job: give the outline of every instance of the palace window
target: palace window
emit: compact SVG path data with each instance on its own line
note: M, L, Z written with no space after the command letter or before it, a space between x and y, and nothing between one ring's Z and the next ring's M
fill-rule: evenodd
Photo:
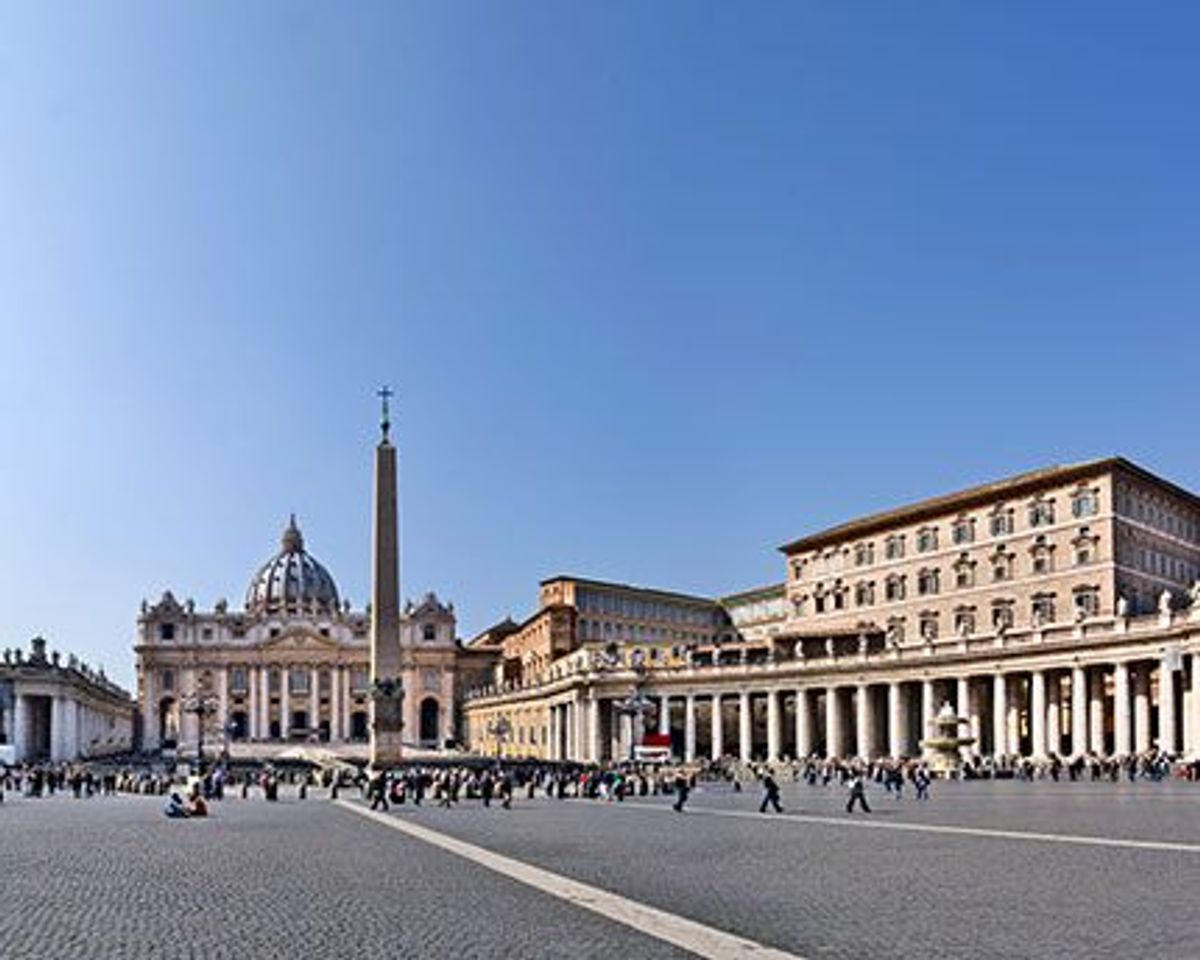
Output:
M889 560L902 559L905 554L905 539L904 535L892 535L885 539L885 557Z
M161 677L161 683L164 691L173 691L175 686L175 681L174 672L171 670L163 670Z
M874 548L872 543L860 543L855 546L854 552L855 566L871 565L874 561Z
M1098 493L1094 490L1081 490L1072 497L1072 516L1079 519L1095 516L1099 510L1099 500Z
M974 519L964 517L956 520L952 528L952 540L954 544L959 545L967 544L974 541Z
M1014 623L1014 601L1010 600L997 600L992 602L992 625L994 629L1011 629Z
M899 601L904 599L906 594L906 577L902 575L894 574L887 577L885 584L885 597L887 601Z
M1030 550L1031 556L1032 570L1034 574L1045 574L1051 572L1053 568L1053 547L1047 544L1044 536L1039 536Z
M1085 565L1094 562L1097 556L1098 537L1091 534L1088 527L1083 527L1072 543L1074 550L1074 561L1076 565Z
M210 627L204 627L201 632L201 636L202 640L213 640L213 629Z
M957 588L968 588L975 585L975 562L971 561L965 552L956 562L954 566L955 578L955 584Z
M422 639L426 642L431 642L436 640L436 626L433 624L427 623L422 626Z
M857 584L855 588L855 601L857 606L867 606L872 605L875 601L875 586L873 581L865 581Z
M1088 618L1098 616L1100 612L1100 596L1099 589L1095 587L1081 587L1075 589L1073 596L1076 615L1081 617Z
M791 563L791 571L794 579L799 580L803 578L804 564L803 560L795 559Z
M159 628L159 639L166 641L173 640L175 637L175 626L172 622L165 624L161 624Z
M956 635L961 636L967 636L973 634L976 629L976 615L974 607L958 607L954 613L954 630Z
M801 617L805 615L805 598L804 596L792 598L793 615L797 617Z
M1034 594L1032 599L1031 614L1035 625L1045 624L1054 622L1055 616L1055 595L1051 593Z
M280 683L281 681L279 669L270 669L268 675L268 688L270 693L278 693L280 690Z
M887 631L886 635L888 640L893 643L903 643L905 639L905 624L906 622L904 617L893 617L888 619L887 624Z
M821 614L826 612L826 603L827 595L822 587L818 587L813 596L814 609L817 614Z
M938 635L938 616L936 612L930 611L920 613L919 625L919 629L922 640L929 641L935 640Z
M1054 500L1043 500L1039 499L1029 505L1029 523L1030 527L1048 526L1054 523Z
M920 529L917 535L918 552L927 552L937 549L938 544L937 527L928 526Z
M833 606L835 610L842 610L846 608L847 600L848 588L840 585L836 585L832 593L833 601Z
M927 595L938 594L940 587L940 574L938 569L934 568L922 568L918 574L918 595Z
M989 518L989 529L991 536L995 537L1013 534L1014 525L1012 508L998 506Z
M1013 575L1013 562L1014 558L1012 554L1007 554L1002 551L997 551L990 559L992 571L992 578L994 582L1000 582L1012 579Z

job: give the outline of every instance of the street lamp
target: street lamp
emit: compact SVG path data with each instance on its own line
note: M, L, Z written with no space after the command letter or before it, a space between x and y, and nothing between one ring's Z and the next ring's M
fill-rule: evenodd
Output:
M207 717L215 715L219 709L219 701L215 695L202 691L196 691L181 698L180 708L182 712L196 714L198 723L197 757L199 766L203 770L204 758L204 730Z
M511 732L511 725L505 716L501 716L496 721L488 723L487 730L488 736L496 739L496 755L497 759L501 759L502 745L503 741L506 740Z

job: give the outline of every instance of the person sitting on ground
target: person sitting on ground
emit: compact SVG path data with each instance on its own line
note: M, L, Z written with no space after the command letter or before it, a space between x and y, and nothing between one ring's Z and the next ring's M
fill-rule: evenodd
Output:
M169 818L185 818L190 816L182 798L177 792L172 792L164 809L165 815Z

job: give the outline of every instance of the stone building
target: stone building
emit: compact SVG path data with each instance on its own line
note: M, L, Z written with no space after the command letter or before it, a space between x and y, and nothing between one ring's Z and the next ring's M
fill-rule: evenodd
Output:
M72 655L64 659L57 651L47 652L44 638L34 638L29 651L5 649L0 667L0 763L54 762L96 758L132 750L134 737L134 708L129 694L107 678L102 670L95 671Z
M594 761L626 756L647 724L671 735L677 755L775 759L815 753L837 756L916 755L935 711L946 702L969 721L977 752L990 755L1127 754L1157 747L1173 753L1200 754L1200 586L1200 498L1119 457L1036 471L859 519L790 542L782 548L786 583L717 600L686 598L687 630L627 618L626 611L654 611L654 597L679 596L602 584L604 594L621 597L585 611L571 580L543 584L543 608L516 631L486 640L503 651L493 682L469 695L465 709L469 742L480 751Z
M308 550L294 516L282 535L279 551L262 564L249 581L243 610L231 610L223 599L210 610L199 610L191 599L180 603L169 590L157 604L142 603L135 645L139 705L146 749L175 748L193 756L201 742L219 746L224 740L253 752L255 745L320 742L340 749L368 742L370 715L370 610L355 610L341 598L334 577ZM417 603L408 602L399 621L402 641L414 654L405 678L404 731L409 744L435 750L456 737L456 669L459 650L454 609L429 592Z

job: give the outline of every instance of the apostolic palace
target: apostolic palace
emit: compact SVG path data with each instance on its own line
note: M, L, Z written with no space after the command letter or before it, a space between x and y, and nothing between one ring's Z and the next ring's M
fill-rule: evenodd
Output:
M470 647L494 650L499 658L491 684L468 692L463 708L466 743L480 753L593 761L633 757L640 745L666 743L683 760L725 756L770 760L814 754L845 757L917 756L934 714L947 703L969 726L974 752L991 756L1124 755L1153 748L1195 755L1200 747L1200 498L1119 457L1032 472L862 518L788 542L780 548L783 582L719 600L559 576L542 583L539 609L521 624L505 622L471 640Z

